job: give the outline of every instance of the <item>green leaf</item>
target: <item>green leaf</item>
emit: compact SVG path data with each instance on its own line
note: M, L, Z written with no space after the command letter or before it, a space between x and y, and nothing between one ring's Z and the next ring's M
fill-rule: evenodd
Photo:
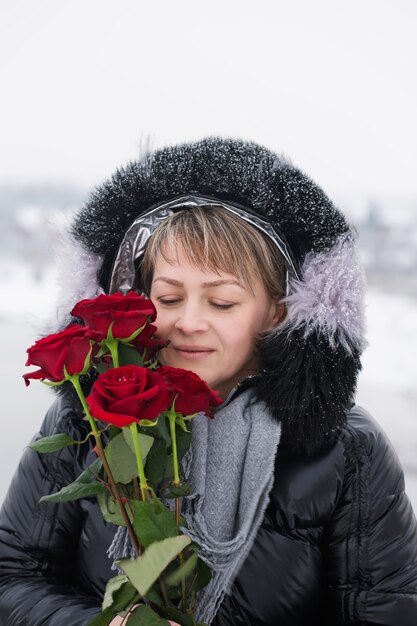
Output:
M122 432L123 431L119 428L113 425L108 425L107 429L109 434L109 441L110 441L116 437L116 436Z
M168 467L169 451L171 444L171 440L167 425L167 417L163 413L159 418L157 424L152 430L152 435L154 438L154 443L148 455L145 466L145 473L150 483L154 489L159 489L167 471L170 478L173 472L172 467L172 456L170 468ZM140 427L138 432L141 432Z
M185 432L180 428L176 428L177 448L178 458L180 462L185 453L188 449L191 443L191 432Z
M199 557L197 564L197 576L192 586L193 591L197 592L204 588L209 583L212 578L212 572L209 566Z
M180 485L176 486L172 484L169 487L167 494L164 493L164 497L170 498L174 497L178 497L187 496L190 492L190 484L188 483L183 483Z
M145 501L130 501L134 512L134 529L142 545L146 548L155 541L159 541L166 538L178 536L180 533L176 524L175 515L164 505L157 499Z
M126 575L121 574L112 578L107 582L103 599L102 606L103 610L112 606L113 602L113 594L121 588L128 580Z
M158 422L152 433L156 437L162 439L165 443L167 448L171 446L171 439L168 426L168 417L164 414L159 417Z
M195 575L189 581L190 586L188 591L190 598L190 607L193 603L192 598L202 589L209 583L212 578L212 572L209 566L199 557L198 558ZM199 553L199 546L194 542L189 546L189 550L193 552L198 555Z
M114 610L110 608L109 608L104 611L103 612L98 614L88 625L89 626L108 626L111 622L115 616L116 614Z
M68 446L75 444L79 444L84 443L73 439L66 434L62 433L41 438L29 444L29 447L41 453L55 452Z
M156 613L149 607L145 605L140 605L130 614L127 620L127 626L169 626L168 621L161 617Z
M63 502L74 501L82 498L86 498L97 495L105 488L100 483L92 484L80 484L76 482L64 487L58 492L45 496L40 499L40 502Z
M107 490L103 490L102 492L97 495L97 500L102 514L105 521L119 526L124 526L125 522L119 508L117 503L112 497ZM128 506L125 510L129 511Z
M174 473L173 466L173 454L168 454L166 465L164 477L168 479L173 480L173 471Z
M96 477L99 473L102 466L100 459L96 459L74 482L63 487L59 492L45 496L40 499L41 502L64 502L77 500L81 498L89 497L94 495L98 495L106 491L106 487L102 482L98 481Z
M167 586L171 587L175 586L179 584L183 578L187 578L195 569L197 565L198 559L198 554L194 553L186 560L171 574L167 577L165 581Z
M164 478L168 459L166 449L166 445L163 439L158 437L157 439L156 437L147 457L145 467L145 474L149 482L154 489L158 489ZM171 469L172 467L172 460L171 462Z
M159 585L155 585L147 592L146 596L146 600L151 603L158 605L162 605L164 604L164 600L163 600L161 595L157 592L156 587Z
M124 433L118 433L107 445L105 449L105 454L111 469L114 478L117 483L127 484L128 483L138 476L138 469L135 455L126 441Z
M178 609L174 607L160 606L158 609L158 613L163 617L169 620L175 621L183 626L195 626L195 620L190 616L185 614Z
M99 363L94 364L95 369L100 373L100 374L105 372L109 369L108 366L108 365L99 362Z
M126 344L121 342L119 345L119 365L121 366L133 364L132 365L144 366L143 361L140 355L136 349Z
M153 543L144 551L143 555L135 560L125 559L118 562L118 565L125 571L131 582L136 588L142 596L146 596L146 594L161 574L173 559L180 554L185 547L191 543L191 538L185 535L172 537Z
M154 438L151 436L138 432L139 438L140 447L143 461L144 463L150 450L153 444ZM122 431L125 441L128 446L133 454L135 455L135 450L132 433L129 427L123 427ZM136 456L135 461L136 463Z
M108 580L106 587L102 605L103 611L108 608L112 608L114 612L118 613L127 609L137 600L139 599L139 595L136 589L131 584L126 575L118 575Z
M176 418L176 423L184 432L188 433L190 432L187 428L185 420L180 416L178 415Z

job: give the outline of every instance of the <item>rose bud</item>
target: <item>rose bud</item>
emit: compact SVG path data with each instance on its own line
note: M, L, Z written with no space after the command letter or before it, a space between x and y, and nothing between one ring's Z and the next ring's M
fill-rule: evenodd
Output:
M127 365L110 369L100 375L94 384L91 393L86 399L93 417L121 428L135 422L140 424L142 420L155 421L161 413L170 406L170 396L165 378L156 371L135 365Z
M86 373L91 365L91 359L100 347L96 342L100 339L99 335L87 327L74 323L58 333L52 334L37 341L27 350L28 356L26 366L33 365L40 367L39 370L23 375L26 385L30 384L30 379L46 379L55 383L61 383L69 376Z
M103 294L93 299L86 299L77 303L71 311L71 315L80 319L94 330L101 333L102 339L107 339L110 327L112 337L124 341L131 342L139 333L141 328L156 317L156 310L151 300L134 292L130 292L125 295L119 292L109 295Z
M223 402L218 392L211 389L204 380L192 371L166 366L162 366L157 369L158 373L165 377L169 384L172 400L176 397L174 407L176 412L180 413L185 416L191 415L202 411L211 417L211 410Z

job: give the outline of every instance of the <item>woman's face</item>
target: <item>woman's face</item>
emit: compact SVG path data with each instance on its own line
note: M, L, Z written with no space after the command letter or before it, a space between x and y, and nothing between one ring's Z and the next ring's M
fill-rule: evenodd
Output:
M258 333L274 326L279 320L282 314L283 305L276 305L259 279L252 281L253 292L241 284L234 275L222 272L202 271L190 263L180 249L177 254L178 260L170 259L169 264L160 254L155 265L150 297L157 310L158 338L169 341L169 345L159 352L159 360L164 365L191 370L196 373L224 398L237 382L246 376L257 371L257 361L254 349L255 338Z

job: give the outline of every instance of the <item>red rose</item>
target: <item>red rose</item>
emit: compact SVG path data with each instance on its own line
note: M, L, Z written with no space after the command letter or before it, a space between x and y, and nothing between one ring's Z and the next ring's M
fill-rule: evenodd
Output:
M206 382L201 379L198 375L191 371L167 366L164 366L157 369L158 373L165 377L169 384L171 392L171 403L177 394L174 407L176 412L180 413L185 416L191 415L200 412L204 412L210 416L211 409L223 402L218 392L210 389Z
M26 385L30 385L30 379L47 379L53 382L60 382L65 380L64 366L69 375L84 373L89 369L92 357L99 348L98 344L91 344L99 339L99 335L87 327L74 323L58 333L52 334L35 342L27 351L28 355L26 365L36 365L41 369L23 375Z
M135 422L139 423L143 420L154 420L170 406L170 396L165 379L157 372L134 364L110 369L100 375L94 384L91 393L86 399L93 417L121 428Z
M101 295L93 299L86 299L77 303L71 312L72 316L82 319L87 326L101 333L103 339L107 338L109 328L112 323L112 334L114 338L124 340L132 337L136 331L150 321L154 320L156 316L156 310L151 300L139 295L134 292L130 292L125 295L119 292L109 295Z
M143 358L144 361L149 361L155 356L156 352L167 345L167 341L160 340L155 338L154 335L157 331L157 327L151 324L147 324L143 330L130 342L136 349Z

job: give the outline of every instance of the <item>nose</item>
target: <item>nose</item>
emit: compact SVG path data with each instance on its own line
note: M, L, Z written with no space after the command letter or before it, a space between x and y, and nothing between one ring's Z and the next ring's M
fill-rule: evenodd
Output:
M208 322L203 309L199 303L187 300L178 311L178 316L175 324L175 328L185 334L190 334L207 330L208 326Z

